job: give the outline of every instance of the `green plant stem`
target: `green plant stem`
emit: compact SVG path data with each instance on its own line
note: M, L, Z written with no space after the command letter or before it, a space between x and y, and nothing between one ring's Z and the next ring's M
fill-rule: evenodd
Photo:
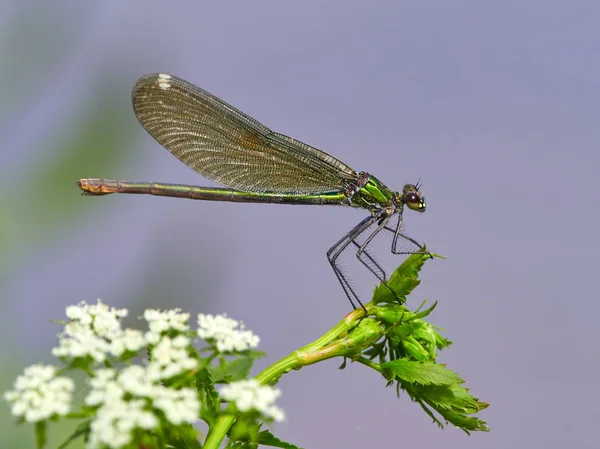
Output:
M361 309L357 309L344 317L335 327L313 342L293 352L262 371L256 378L261 384L275 384L281 376L293 370L297 370L303 367L329 358L341 356L352 356L361 352L365 348L380 339L383 335L383 330L377 325L375 320L362 319L365 312ZM238 417L234 405L230 404L209 433L204 445L204 449L218 449L225 436ZM354 329L359 327L364 322L365 331L358 332ZM378 307L367 304L368 314L372 313L372 309ZM348 334L353 330L352 337Z
M381 373L382 369L380 365L374 362L373 361L361 356L354 359L354 361L362 364Z

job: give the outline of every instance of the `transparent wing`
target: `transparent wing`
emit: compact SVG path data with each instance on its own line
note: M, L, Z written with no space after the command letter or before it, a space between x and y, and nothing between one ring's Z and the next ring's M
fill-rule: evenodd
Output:
M350 167L333 157L315 148L286 136L273 132L265 126L209 93L185 81L170 75L150 74L139 79L133 89L132 100L135 113L143 127L163 146L186 165L207 178L226 186L243 191L297 194L320 193L342 190L357 178L357 173Z

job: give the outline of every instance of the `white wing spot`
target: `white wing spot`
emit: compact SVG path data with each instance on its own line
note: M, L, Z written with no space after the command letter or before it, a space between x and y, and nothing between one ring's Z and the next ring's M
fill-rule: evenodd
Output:
M160 73L162 74L158 74L158 78L164 80L168 80L172 79L172 76L168 74L164 74Z
M166 90L168 90L171 86L171 84L166 82L159 82L158 85L161 89Z

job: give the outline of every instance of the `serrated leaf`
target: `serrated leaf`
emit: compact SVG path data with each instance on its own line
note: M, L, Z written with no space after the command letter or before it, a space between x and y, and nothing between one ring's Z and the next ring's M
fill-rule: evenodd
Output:
M215 424L219 416L220 408L220 399L218 394L214 387L214 383L212 377L207 369L200 369L196 374L196 387L199 395L199 399L201 403L200 418L204 421L211 427Z
M432 306L427 309L420 311L416 312L411 318L411 320L417 320L422 319L428 316L436 307L438 303L438 301L434 302Z
M243 415L237 419L237 420L229 430L226 435L233 441L244 443L250 443L255 445L251 447L256 447L256 445L262 423L256 421L255 416Z
M385 363L381 365L384 371L391 373L396 377L407 383L425 385L458 385L464 382L460 377L443 365L430 362L420 362L403 359L399 359Z
M429 386L411 385L411 392L416 393L416 396L421 398L437 408L460 411L466 413L475 413L482 410L476 398L469 394L467 389L460 386L439 386L433 385Z
M426 413L439 428L444 428L444 423L436 416L434 412L424 401L416 399L415 401L417 402Z
M443 410L439 412L442 417L448 422L459 428L465 432L470 435L470 431L484 431L489 432L490 430L485 421L479 419L475 417L465 416L467 415Z
M169 448L178 449L200 449L203 447L198 440L199 432L192 424L180 424L169 429L168 435L169 439ZM156 443L148 446L149 447L155 447Z
M248 377L254 363L254 358L250 357L240 357L227 364L228 369L231 376L231 380L234 381L244 379Z
M258 443L268 446L281 448L286 449L300 449L299 447L290 443L283 441L276 437L270 432L268 430L264 430L259 433L258 438Z
M433 257L431 254L411 254L391 275L387 283L387 287L382 283L375 288L373 296L373 302L377 303L398 302L398 298L402 304L406 300L406 296L419 284L418 274L425 262ZM396 293L396 297L390 290L390 287ZM422 250L426 251L425 246Z
M209 366L208 369L215 383L224 382L230 382L247 378L249 375L254 362L254 358L247 356L241 356L233 360L222 363L217 366Z
M91 419L79 424L73 432L57 449L64 449L70 444L79 438L86 435L90 430Z
M441 422L433 413L429 408L430 407L438 413L448 422L456 426L467 433L470 431L490 431L485 421L467 415L477 413L488 407L488 404L479 401L474 397L468 393L468 389L461 386L436 386L402 385L411 397L420 404L422 408L426 411L439 426L444 426Z

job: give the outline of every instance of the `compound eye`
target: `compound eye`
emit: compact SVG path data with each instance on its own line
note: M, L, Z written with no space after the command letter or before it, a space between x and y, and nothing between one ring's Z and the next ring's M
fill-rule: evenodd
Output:
M420 201L419 197L416 192L408 192L405 197L405 201L410 204L418 204Z
M425 206L424 199L420 196L418 192L410 191L405 193L404 199L406 206L412 210L422 212L425 210Z

